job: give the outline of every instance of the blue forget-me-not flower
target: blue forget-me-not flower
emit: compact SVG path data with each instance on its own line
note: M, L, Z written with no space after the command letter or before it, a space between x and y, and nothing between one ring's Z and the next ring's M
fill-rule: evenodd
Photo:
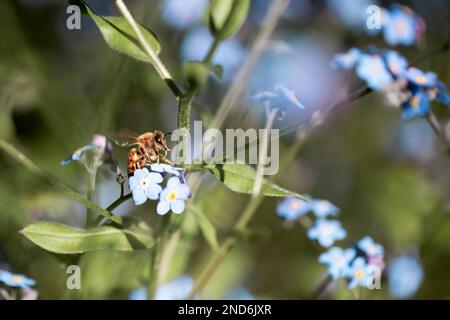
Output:
M278 204L277 209L277 214L281 217L289 221L295 220L304 215L311 210L310 204L304 200L291 197L288 197Z
M157 214L163 215L170 211L179 214L183 212L185 208L185 201L190 197L191 193L188 185L182 182L179 177L171 177L168 181L165 189L161 193L159 199L160 200L157 206Z
M314 224L308 231L308 238L313 240L317 240L320 245L327 248L332 246L336 240L340 240L344 239L346 235L346 231L342 227L340 222L336 220L330 220L318 219Z
M153 172L149 172L147 168L142 168L135 171L133 176L129 178L129 186L134 200L136 205L140 205L144 203L147 199L157 200L162 190L162 188L159 184L164 180L160 173Z
M318 218L322 218L320 219L326 218L329 216L337 216L339 213L339 208L337 207L329 201L320 199L312 199L310 203L311 210L315 215Z
M356 68L357 75L367 83L367 86L373 90L378 90L392 82L393 78L387 69L384 61L381 56L377 54L371 55L363 55L360 59L359 63Z
M384 250L383 246L379 244L374 242L374 241L370 236L366 236L357 243L358 248L360 249L369 257L383 256L384 254Z
M394 5L389 8L384 26L383 31L385 41L390 45L400 45L411 46L419 40L425 28L425 25L422 19L418 16L409 8L405 6Z
M328 252L322 253L319 257L319 263L324 264L328 266L328 274L335 280L343 276L345 276L350 263L355 257L356 253L356 250L352 248L344 249L337 247L332 247Z
M27 277L23 275L17 274L12 273L8 271L0 270L0 282L4 282L7 286L12 287L19 287L25 289L29 288L30 286L34 286L36 283L36 281Z
M366 263L365 259L361 257L357 257L351 264L347 270L345 275L349 278L348 288L352 289L358 286L366 287L368 285L373 273L371 266Z

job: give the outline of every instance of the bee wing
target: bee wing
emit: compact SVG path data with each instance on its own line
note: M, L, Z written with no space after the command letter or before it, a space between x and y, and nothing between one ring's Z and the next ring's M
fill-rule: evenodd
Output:
M117 145L121 147L125 147L138 144L137 143L137 135L132 134L132 133L121 132L118 134L108 135L108 138L112 141Z

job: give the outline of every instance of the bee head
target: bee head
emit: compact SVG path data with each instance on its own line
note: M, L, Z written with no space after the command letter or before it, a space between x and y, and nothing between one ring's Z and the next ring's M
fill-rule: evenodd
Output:
M161 131L155 131L154 136L154 142L155 146L158 151L163 151L165 152L170 151L170 150L167 145L166 138L166 134Z

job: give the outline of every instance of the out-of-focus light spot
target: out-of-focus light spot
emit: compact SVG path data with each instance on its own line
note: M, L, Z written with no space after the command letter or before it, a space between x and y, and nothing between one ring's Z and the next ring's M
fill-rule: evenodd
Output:
M208 0L166 0L163 5L162 10L162 17L163 21L174 28L179 29L185 29L195 23L199 22L202 18L208 5Z

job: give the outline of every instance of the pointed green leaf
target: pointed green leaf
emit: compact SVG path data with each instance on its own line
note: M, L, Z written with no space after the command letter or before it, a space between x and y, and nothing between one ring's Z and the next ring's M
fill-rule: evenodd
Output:
M110 48L138 60L151 63L151 61L145 52L141 47L135 34L128 22L123 17L113 16L101 16L96 13L82 0L71 1L81 7L82 11L88 14L93 20L99 29L104 39ZM151 30L140 24L138 24L141 31L153 51L159 54L160 50L160 45L158 40Z
M213 250L217 250L219 246L218 243L216 232L215 228L203 213L200 209L194 206L189 206L189 210L193 215L196 221L199 226L202 233L205 239L211 247Z
M44 249L51 252L61 254L76 254L91 251L106 250L130 251L137 249L149 248L153 246L154 242L150 229L146 235L144 229L136 227L125 229L118 229L110 226L106 226L85 230L76 229L59 223L49 222L40 222L29 225L19 232L35 244Z
M222 182L230 189L236 192L249 194L252 193L256 173L254 169L250 166L242 164L222 164L218 165L207 165L203 167L207 169L218 179ZM303 195L285 189L265 179L263 180L262 191L265 196L278 197L293 197L307 200Z
M247 16L251 1L249 0L212 0L210 7L210 28L214 36L224 39L229 37L236 33L241 27Z

